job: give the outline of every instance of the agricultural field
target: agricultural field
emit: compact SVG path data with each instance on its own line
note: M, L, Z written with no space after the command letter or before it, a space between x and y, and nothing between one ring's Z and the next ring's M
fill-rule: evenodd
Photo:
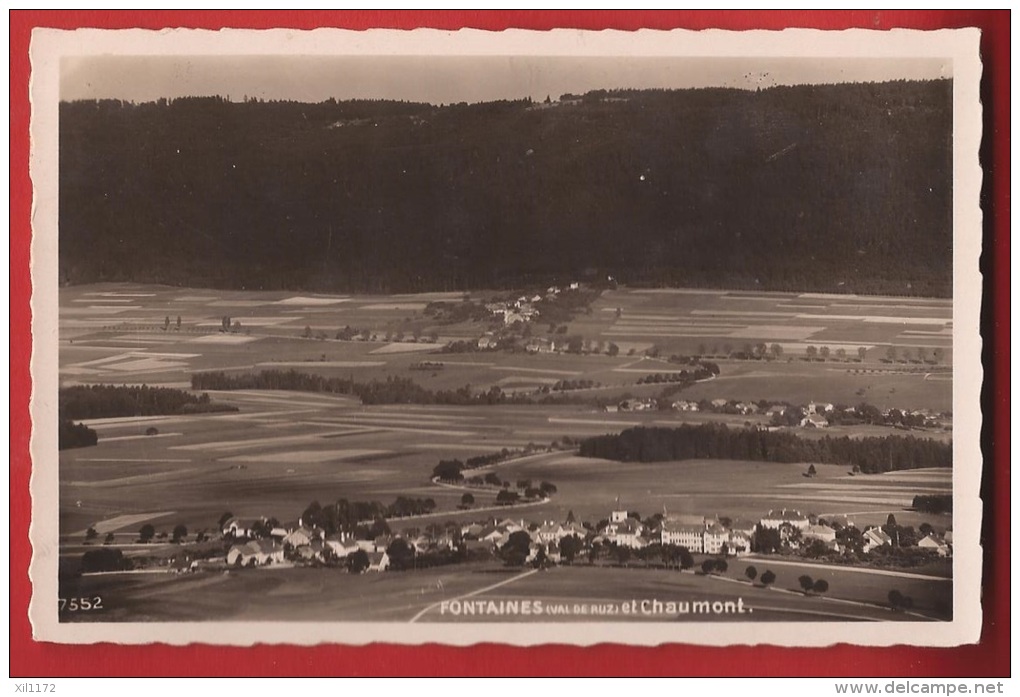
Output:
M625 395L652 396L658 387L636 384L643 375L675 371L681 367L642 354L654 345L662 358L674 354L706 354L721 365L718 380L692 387L690 397L816 401L851 404L867 401L881 408L951 410L952 306L948 300L712 291L608 290L556 334L538 317L531 328L534 337L580 336L604 350L613 342L621 349L618 356L491 352L439 353L448 341L476 339L499 325L491 322L438 323L423 313L429 301L460 302L463 293L439 293L404 296L329 296L268 292L192 290L154 286L111 284L63 288L60 295L61 384L92 383L187 385L194 372L217 370L231 372L278 368L360 380L410 377L429 389L488 388L496 385L507 391L533 391L561 380L590 380L599 385L576 394L611 401ZM760 343L779 349L779 357L768 361L731 360L725 356ZM345 326L364 331L370 340L336 341L337 331ZM809 346L830 351L828 360L804 361ZM440 369L411 370L422 361L444 363ZM482 303L487 295L478 292L471 299ZM221 331L225 320L232 331Z
M948 301L712 291L676 292L619 289L605 292L565 331L604 346L617 343L620 355L489 351L441 353L446 341L475 340L491 327L482 321L440 325L423 313L429 301L460 302L461 293L405 296L333 296L272 292L216 291L118 284L62 288L60 295L60 385L99 384L146 385L189 389L192 374L210 370L238 373L278 368L363 381L403 376L431 390L462 389L534 392L562 380L589 380L594 386L569 392L574 404L474 405L364 405L354 396L268 390L207 391L212 401L236 407L236 412L85 419L98 434L99 445L59 452L61 557L71 565L81 557L87 527L111 538L127 557L154 553L155 546L133 545L142 524L163 533L182 523L192 533L215 530L223 512L243 517L272 516L292 526L310 502L373 501L389 504L399 496L435 500L435 513L390 521L391 529L508 517L528 521L563 521L569 513L595 524L620 506L646 517L661 512L758 520L767 510L784 507L864 525L883 523L891 512L902 525L952 528L952 517L909 511L914 495L952 493L952 471L932 469L864 476L833 465L818 465L815 477L805 477L807 464L731 461L624 463L576 457L569 447L547 451L547 445L642 426L675 426L685 423L766 424L765 415L659 411L602 411L595 403L656 396L666 385L636 383L646 375L683 369L664 358L674 353L728 353L760 341L780 348L768 361L714 356L721 374L685 388L677 398L826 402L941 412L952 408L951 307ZM97 587L118 600L106 619L315 619L331 614L340 619L447 621L431 604L500 583L509 573L494 563L412 573L350 576L325 569L287 569L180 577L144 573L77 579L83 593ZM738 581L642 569L556 568L478 594L495 598L539 597L550 604L599 582L591 601L619 602L646 594L679 593L692 599L740 596L759 604L755 620L896 619L889 611L734 583ZM505 509L496 505L497 489L436 484L429 477L438 461L531 447L530 454L471 472L480 476L493 472L506 481L553 481L557 490L549 499ZM830 594L851 603L880 604L889 579L877 580ZM895 434L885 426L835 426L823 430L795 429L805 437ZM923 581L910 587L921 610L937 616L943 591L925 594ZM336 340L338 328L364 328L375 340ZM889 346L905 357L924 347L928 362L889 360ZM805 360L808 345L829 346L829 360ZM829 571L831 587L850 588L846 570ZM951 431L930 429L916 435L949 440ZM476 502L463 511L460 498L469 490ZM272 604L251 604L254 595L272 596ZM534 335L547 336L549 327L538 320ZM654 344L660 356L643 355Z

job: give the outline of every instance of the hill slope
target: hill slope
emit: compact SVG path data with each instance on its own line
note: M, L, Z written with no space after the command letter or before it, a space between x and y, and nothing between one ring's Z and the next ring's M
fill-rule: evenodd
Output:
M64 102L60 115L60 269L64 282L127 280L218 287L329 289L347 291L404 291L521 285L533 281L609 273L622 282L949 296L952 276L951 181L951 81L849 85L778 87L759 92L717 89L596 93L548 105L514 102L444 106L391 102L265 103L199 99L133 105L116 102Z

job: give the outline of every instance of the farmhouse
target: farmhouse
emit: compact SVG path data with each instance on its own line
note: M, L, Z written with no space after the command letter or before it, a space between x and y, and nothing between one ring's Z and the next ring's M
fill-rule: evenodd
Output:
M222 534L227 537L242 538L252 537L256 528L265 523L265 519L241 519L236 517L232 517L225 522L222 529Z
M360 548L352 537L338 534L329 536L324 541L325 547L329 549L336 558L341 559L345 558Z
M373 552L368 554L369 562L368 571L379 572L385 571L389 567L390 561L387 552Z
M827 428L829 425L829 421L819 414L809 414L800 420L800 426L807 428Z
M917 543L918 548L935 552L941 557L947 557L950 553L950 547L944 541L939 539L930 533Z
M626 518L622 520L613 520L606 527L603 534L606 541L622 546L633 548L642 548L647 546L647 542L643 537L644 527L641 522L631 518Z
M689 412L695 412L699 411L699 406L696 401L679 400L672 403L672 407L674 411Z
M835 541L836 537L835 530L825 525L810 525L802 530L802 539L807 540L820 540L828 544Z
M874 549L879 547L892 545L892 539L885 531L878 527L872 527L864 532L864 545L863 550L867 553Z
M284 548L271 540L253 540L240 545L232 546L227 555L227 564L233 566L261 566L284 561Z
M304 527L298 527L283 538L283 543L294 548L299 548L305 546L310 545L313 540L319 537L312 529Z
M776 529L781 528L785 523L802 530L806 529L810 524L808 517L799 511L787 509L775 509L768 512L760 521L761 526L765 528Z
M568 534L562 525L546 521L536 531L531 537L539 542L544 543L557 542Z

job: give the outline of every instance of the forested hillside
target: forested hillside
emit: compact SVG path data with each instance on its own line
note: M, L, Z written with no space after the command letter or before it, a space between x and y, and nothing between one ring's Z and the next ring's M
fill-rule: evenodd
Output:
M63 103L60 114L60 271L64 283L125 280L213 287L390 292L518 286L547 279L613 277L624 283L936 295L951 294L952 82L937 81L770 88L759 92L724 89L595 93L544 104L523 101L441 106L396 102L230 102L213 97L134 105L115 101Z

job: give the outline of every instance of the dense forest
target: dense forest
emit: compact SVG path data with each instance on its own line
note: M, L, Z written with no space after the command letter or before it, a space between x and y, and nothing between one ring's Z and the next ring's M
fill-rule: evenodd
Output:
M114 417L164 415L230 411L237 411L236 407L212 402L207 394L197 396L179 389L145 386L91 385L60 388L58 401L61 419L89 419Z
M718 424L684 425L677 428L632 428L615 435L595 436L582 441L579 452L582 456L624 461L646 462L697 459L723 459L780 462L816 462L851 466L865 473L876 473L909 469L952 466L952 444L929 439L901 436L855 438L826 436L820 439L803 438L792 433L751 428L731 428Z
M952 81L779 86L763 90L707 89L598 92L542 105L528 100L439 106L401 102L232 102L219 98L188 98L136 104L110 100L60 104L60 270L62 282L136 281L207 287L392 292L526 286L536 282L613 277L622 283L947 296L952 292Z

